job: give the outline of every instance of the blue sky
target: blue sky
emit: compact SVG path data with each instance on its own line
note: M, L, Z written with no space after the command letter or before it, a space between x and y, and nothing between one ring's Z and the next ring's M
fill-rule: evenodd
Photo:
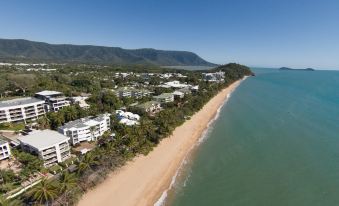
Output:
M49 0L3 0L0 7L0 38L20 38L51 43L64 43L115 46L126 48L152 48L170 50L183 50L192 51L209 61L216 63L236 62L252 66L261 66L274 67L287 66L299 68L306 67L311 67L327 69L339 69L339 0L209 0L129 0L113 1L96 0L91 1L59 0L55 1Z

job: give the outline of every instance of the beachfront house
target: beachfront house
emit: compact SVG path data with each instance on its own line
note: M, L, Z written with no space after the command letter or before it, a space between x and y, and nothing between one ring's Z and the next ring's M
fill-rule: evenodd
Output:
M98 137L102 136L106 131L110 130L110 114L106 113L105 114L101 114L95 117L89 117L83 118L73 121L66 123L62 126L58 128L58 132L70 138L70 141L72 145L74 145L85 141L89 142L90 141L96 141Z
M116 115L119 121L119 123L124 124L128 126L136 125L139 124L140 116L137 114L132 113L130 112L126 112L122 110L116 110Z
M204 81L215 82L219 82L223 81L225 76L225 72L221 71L217 72L211 73L202 73L203 79Z
M65 97L63 93L57 91L53 91L45 90L46 91L42 91L35 94L36 99L37 98L45 101L45 108L46 112L52 111L55 112L65 107L70 105L70 101Z
M172 102L174 101L174 97L173 93L162 93L162 94L157 96L153 96L153 99L158 102L163 103L167 103Z
M70 147L68 142L69 138L55 131L49 130L43 130L41 131L35 131L26 136L19 137L18 139L23 150L38 156L44 161L44 166L49 167L56 164L64 161L71 156L70 151Z
M23 122L36 120L39 116L45 115L45 112L44 107L45 101L40 99L29 97L25 97L27 98L18 98L10 100L0 102L0 123L11 122Z
M181 82L176 80L174 81L167 82L161 85L159 85L159 87L168 88L173 88L177 89L181 88L190 87L191 85L184 83L179 83Z
M162 108L160 103L156 101L150 101L137 105L136 106L136 107L142 110L147 113L153 114L158 112L161 111Z
M10 157L11 155L9 144L6 140L0 137L0 161L6 159Z

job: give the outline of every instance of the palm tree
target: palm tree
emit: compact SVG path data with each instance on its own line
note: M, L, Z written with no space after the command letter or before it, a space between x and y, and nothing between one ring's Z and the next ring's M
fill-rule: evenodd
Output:
M41 129L45 129L49 127L49 119L45 116L38 118L37 123L39 124L39 128Z
M55 182L54 181L50 181L46 179L42 179L41 182L36 185L28 194L32 199L40 204L45 204L49 205L49 203L52 203L57 196L58 194L57 186Z
M89 169L92 169L92 167L99 164L99 163L96 159L96 157L91 153L87 153L89 154L86 154L80 162L79 167L79 172L83 172Z
M1 195L0 196L0 205L3 206L19 206L23 205L21 201L17 199L8 199L5 197Z
M62 196L63 202L64 200L66 204L68 199L69 199L68 195L77 187L77 179L75 175L76 174L70 174L69 172L65 172L60 176L58 184L58 190L60 194L64 194ZM64 203L63 205L65 205Z

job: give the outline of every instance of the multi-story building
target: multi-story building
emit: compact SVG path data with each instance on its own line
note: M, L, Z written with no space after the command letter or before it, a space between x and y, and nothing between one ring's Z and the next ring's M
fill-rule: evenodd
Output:
M147 96L148 96L152 93L148 90L144 89L137 89L133 88L123 87L124 88L120 88L114 91L117 97L120 98L129 98L127 97L138 98L136 99L141 98Z
M131 96L138 99L144 97L148 96L152 93L148 90L146 89L133 89L131 92Z
M115 91L116 96L119 98L127 98L132 97L132 93L131 89L124 87L123 88L119 88L116 90Z
M224 80L225 72L221 71L213 73L203 73L202 76L203 74L203 79L206 81L215 82L219 82Z
M44 105L45 101L35 98L30 97L26 98L20 98L11 100L3 101L0 102L0 123L9 122L25 122L28 120L35 120L40 116L44 115L45 114Z
M42 91L35 94L35 97L39 99L45 100L45 110L48 111L53 111L55 112L66 106L69 106L70 104L70 100L69 102L62 92L52 91L44 90L46 91Z
M173 93L162 93L161 95L155 96L153 97L155 101L157 101L161 103L167 103L172 102L174 101L174 97Z
M44 130L40 131L35 131L26 136L19 137L18 139L23 150L39 156L44 162L44 167L49 167L56 164L64 161L70 157L70 147L68 142L69 138L55 131L49 130Z
M88 117L69 122L58 128L59 133L60 133L69 137L70 137L70 141L72 145L74 145L80 143L84 141L96 141L98 137L103 135L104 133L110 129L110 114L106 113L107 114L102 114L95 117Z
M9 144L8 142L1 138L0 139L0 160L2 160L10 157L11 154Z

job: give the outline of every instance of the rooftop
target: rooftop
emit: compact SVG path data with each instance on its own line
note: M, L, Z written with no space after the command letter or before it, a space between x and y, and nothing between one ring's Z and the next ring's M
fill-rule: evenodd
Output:
M160 99L163 98L170 98L174 95L171 93L162 93L161 95L155 96L153 97L158 99L159 97Z
M55 144L57 144L64 141L68 141L69 138L55 131L49 130L43 130L41 131L36 131L26 136L19 137L18 140L23 143L31 146L39 150L41 150L49 147Z
M93 126L97 124L102 121L104 121L107 114L101 114L93 118L92 116L91 116L79 119L66 123L62 126L59 128L63 129L80 128L91 126Z
M139 105L136 105L136 107L146 109L144 108L149 108L156 104L161 104L159 102L155 101L150 101L143 103Z
M0 101L0 109L1 107L5 107L18 106L28 104L42 102L40 103L44 103L44 101L43 100L32 97L28 97L24 98L21 98L9 100L4 101Z
M37 93L35 94L37 95L46 96L59 95L63 95L63 93L56 91L45 90Z
M7 142L0 134L0 145L7 143Z

